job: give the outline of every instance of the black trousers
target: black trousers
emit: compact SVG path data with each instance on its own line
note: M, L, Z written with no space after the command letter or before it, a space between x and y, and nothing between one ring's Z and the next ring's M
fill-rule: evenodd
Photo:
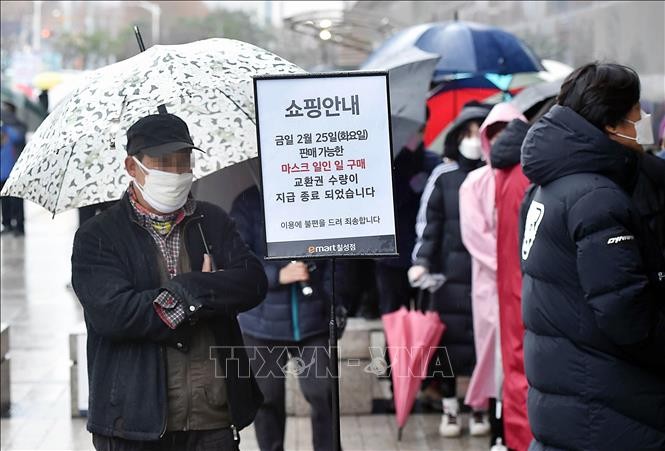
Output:
M96 451L239 451L238 444L234 441L233 432L229 427L221 429L197 431L177 432L168 432L160 439L156 441L138 441L128 440L116 437L109 437L93 434L92 440Z
M252 369L264 397L264 402L256 416L254 423L258 445L262 451L283 451L286 422L285 395L285 373L283 370L287 364L290 355L303 360L295 360L302 370L296 375L302 392L311 408L311 420L313 447L314 451L326 451L332 449L331 411L332 407L332 398L328 368L329 361L327 352L328 338L326 333L305 339L298 342L290 342L266 340L244 335L245 346L255 348L256 355L251 349L246 350L251 360Z
M14 197L3 196L0 200L1 204L2 221L2 225L9 230L15 230L22 233L24 232L24 212L23 199ZM4 186L4 182L0 182L0 191Z

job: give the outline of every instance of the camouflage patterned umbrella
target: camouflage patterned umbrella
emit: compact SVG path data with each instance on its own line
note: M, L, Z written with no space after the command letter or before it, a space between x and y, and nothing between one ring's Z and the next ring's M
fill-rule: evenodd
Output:
M299 67L265 50L243 42L226 39L208 39L187 44L171 46L154 46L136 56L95 71L50 114L38 129L23 151L3 189L2 195L21 197L39 204L55 214L73 208L119 199L129 183L129 178L124 169L126 129L144 115L157 113L158 105L164 104L169 112L178 115L188 124L195 145L205 151L196 155L194 177L200 178L222 168L257 156L255 128L252 75L304 72Z

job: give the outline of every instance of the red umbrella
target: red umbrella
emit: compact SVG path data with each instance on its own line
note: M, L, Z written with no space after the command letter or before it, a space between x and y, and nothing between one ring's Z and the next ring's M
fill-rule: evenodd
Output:
M430 311L426 312L415 310L408 310L404 306L397 311L383 315L382 319L391 363L391 370L393 385L393 392L396 414L396 419L399 430L398 435L399 441L404 426L415 401L416 396L422 381L426 376L429 363L445 329L445 325L441 321L438 313Z
M429 147L435 140L459 114L466 103L473 100L482 102L487 99L501 92L498 88L461 88L441 91L428 99L427 106L429 107L430 115L425 127L423 140L426 147Z

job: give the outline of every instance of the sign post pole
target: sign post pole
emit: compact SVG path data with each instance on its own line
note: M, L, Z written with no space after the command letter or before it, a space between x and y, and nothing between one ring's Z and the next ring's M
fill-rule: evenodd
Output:
M329 363L333 450L341 447L337 307L335 297L336 258L385 258L398 256L392 178L392 144L388 74L384 72L350 72L326 74L299 74L284 76L254 76L257 143L261 167L261 191L265 226L266 260L299 261L323 259L331 263L331 277L329 331Z
M339 396L339 374L337 340L338 340L337 331L336 311L335 290L335 273L336 259L334 256L331 260L332 269L331 278L332 283L331 292L330 311L329 334L329 361L331 376L332 406L332 434L334 442L333 447L334 451L339 451L341 446Z

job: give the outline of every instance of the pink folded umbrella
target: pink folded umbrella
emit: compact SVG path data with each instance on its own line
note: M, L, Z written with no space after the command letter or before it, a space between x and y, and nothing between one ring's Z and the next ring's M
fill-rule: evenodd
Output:
M398 440L401 440L402 430L413 406L422 381L426 377L429 363L435 353L446 326L441 321L438 313L430 311L426 312L411 310L403 307L396 311L382 316L382 318L391 365L394 399L398 429Z

